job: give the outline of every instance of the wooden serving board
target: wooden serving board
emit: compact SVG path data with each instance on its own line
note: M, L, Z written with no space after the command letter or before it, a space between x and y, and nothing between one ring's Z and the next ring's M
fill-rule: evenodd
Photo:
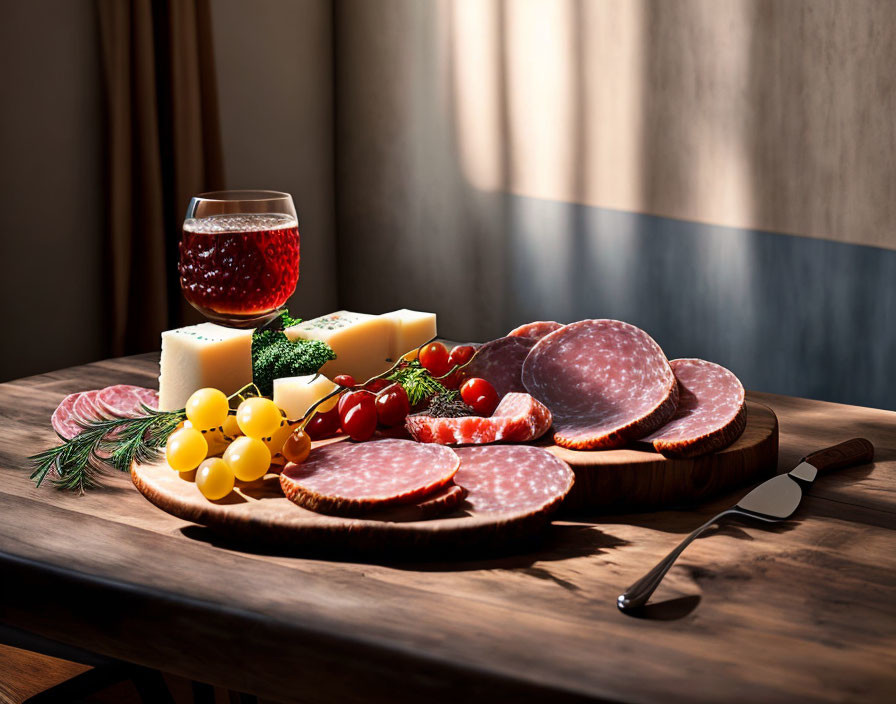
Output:
M214 502L206 500L195 486L192 473L178 474L163 463L132 466L131 476L137 489L156 506L178 517L212 528L218 532L253 541L317 547L335 547L363 551L439 546L446 549L470 544L487 548L532 534L542 528L549 518L524 512L484 513L464 509L437 519L419 521L412 507L398 507L375 516L352 518L322 515L297 506L281 495L278 476L273 473L258 481L238 487L228 498ZM746 431L734 445L719 453L691 460L668 460L651 451L627 450L581 452L551 446L547 449L570 464L576 475L576 483L563 506L568 509L614 511L636 507L647 508L698 503L717 493L775 472L778 440L777 418L765 405L749 403Z
M778 419L768 406L747 401L747 423L743 434L734 444L719 452L691 459L667 459L650 448L601 451L575 451L551 445L547 449L570 465L575 473L575 484L563 504L564 510L613 513L672 508L692 507L727 491L773 475L777 468L778 444Z

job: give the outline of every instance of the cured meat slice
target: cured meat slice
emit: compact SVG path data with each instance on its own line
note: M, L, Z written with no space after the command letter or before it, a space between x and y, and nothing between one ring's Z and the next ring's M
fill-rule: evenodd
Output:
M467 490L456 484L451 484L438 490L433 494L424 498L416 506L422 518L426 519L431 518L451 512L460 506L467 495Z
M75 401L73 405L73 415L75 421L87 421L96 420L102 418L104 414L103 410L98 404L97 397L101 390L89 390L81 393Z
M159 392L154 389L142 387L136 387L134 392L142 404L150 408L158 410ZM142 409L137 408L142 414Z
M525 442L539 438L547 432L552 422L551 414L547 407L527 393L512 392L504 396L490 417L468 416L443 418L424 415L410 415L406 420L406 426L412 437L419 442L445 444L484 444L499 441Z
M458 448L456 452L462 462L454 481L468 491L466 500L471 510L478 513L491 512L528 512L534 515L548 514L558 507L573 485L574 475L568 465L544 449L530 446L490 446L484 447Z
M520 377L523 363L536 341L523 337L502 337L484 344L478 349L469 363L463 370L464 378L480 377L491 383L500 396L514 392L526 392Z
M692 457L717 451L728 446L740 437L746 426L746 409L744 388L736 376L726 368L714 363L698 359L677 359L670 362L679 386L679 402L675 414L669 422L642 440L653 444L654 449L668 457Z
M113 385L99 391L96 397L96 404L106 415L119 418L134 417L143 414L140 404L144 402L144 397L140 393L151 390L131 385Z
M554 321L536 321L519 326L508 333L508 337L520 337L534 340L538 340L550 333L564 326Z
M409 440L386 439L362 443L338 442L314 449L302 464L288 463L280 475L281 487L288 498L299 505L314 511L351 515L394 504L410 503L433 492L451 482L459 466L459 459L453 450L444 446L419 444Z
M522 378L527 390L550 409L554 417L555 443L573 449L602 449L619 447L655 431L672 417L678 401L677 383L668 361L657 343L644 331L632 325L616 320L596 319L582 321L565 326L538 341L526 359L523 367Z
M51 425L59 436L66 440L71 439L81 432L81 428L74 418L74 406L78 398L81 396L82 392L76 392L65 397L60 403L54 411L51 417Z

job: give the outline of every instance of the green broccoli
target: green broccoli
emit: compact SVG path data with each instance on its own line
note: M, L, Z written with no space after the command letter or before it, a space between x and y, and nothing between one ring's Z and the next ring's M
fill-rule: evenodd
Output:
M271 395L273 391L273 380L277 378L314 374L328 361L336 358L335 354L327 343L314 340L301 340L290 341L282 331L282 327L289 327L301 321L290 317L284 312L277 323L253 333L251 349L253 374L253 381L263 395Z

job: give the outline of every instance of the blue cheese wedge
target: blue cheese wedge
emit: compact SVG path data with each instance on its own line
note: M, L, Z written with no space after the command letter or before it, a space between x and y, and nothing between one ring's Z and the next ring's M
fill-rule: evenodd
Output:
M396 322L384 316L344 311L338 311L331 314L303 322L284 331L290 340L300 339L321 340L330 345L337 357L324 365L319 372L332 379L339 374L350 374L359 384L389 369L393 364L391 350Z
M162 332L159 386L159 409L164 410L176 410L184 407L189 396L198 389L208 387L216 388L230 395L252 381L251 345L252 331L233 329L208 323Z

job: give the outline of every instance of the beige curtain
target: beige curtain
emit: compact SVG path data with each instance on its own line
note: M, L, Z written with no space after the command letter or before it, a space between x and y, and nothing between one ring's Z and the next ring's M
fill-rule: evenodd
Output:
M176 267L180 222L191 194L222 187L222 168L209 9L207 0L98 0L106 110L108 195L106 244L108 287L106 314L111 353L120 354L156 349L161 330L178 325L191 316L180 295Z

